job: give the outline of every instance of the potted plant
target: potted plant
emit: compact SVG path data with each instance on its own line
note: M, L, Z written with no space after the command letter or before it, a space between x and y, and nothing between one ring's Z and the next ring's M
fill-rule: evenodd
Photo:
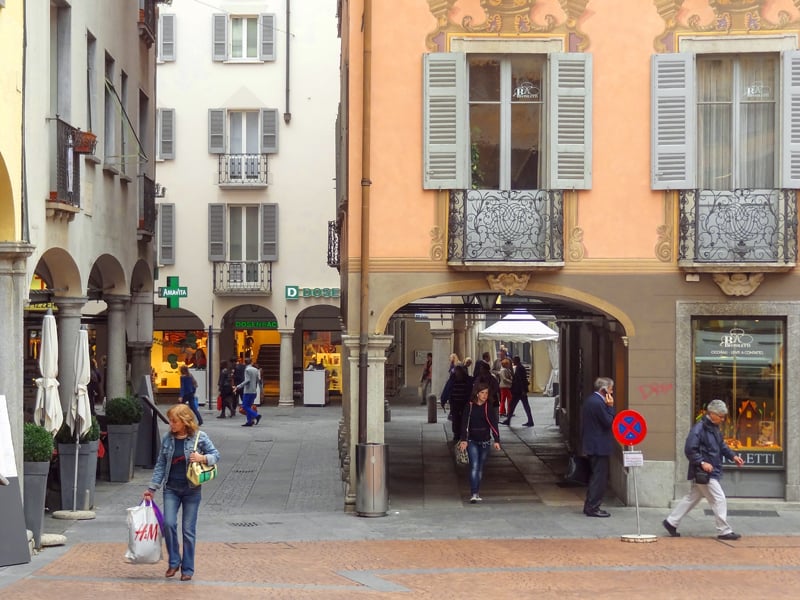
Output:
M47 487L47 479L53 454L54 446L53 438L50 432L43 427L34 423L25 423L23 431L23 465L24 481L23 485L24 505L24 512L26 527L33 533L34 545L37 549L41 547L41 538Z
M80 439L80 446L76 448L74 432L64 423L55 436L58 452L62 509L89 510L93 508L97 465L97 453L100 436L100 428L97 419L93 415L90 429ZM76 502L73 508L74 489L77 489ZM77 488L75 484L77 467Z
M82 131L78 130L74 132L73 141L73 151L78 154L94 154L96 142L96 135L89 131Z
M141 402L138 398L126 397L116 397L107 401L105 411L108 437L109 459L109 474L111 482L126 482L133 479L139 423L142 419L143 413Z

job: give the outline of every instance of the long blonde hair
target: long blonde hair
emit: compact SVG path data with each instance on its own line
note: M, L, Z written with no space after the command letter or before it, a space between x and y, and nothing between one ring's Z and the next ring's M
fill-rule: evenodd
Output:
M192 410L185 404L175 404L167 412L167 417L170 419L174 418L180 421L184 426L184 430L187 435L191 437L200 429L195 419L195 416Z

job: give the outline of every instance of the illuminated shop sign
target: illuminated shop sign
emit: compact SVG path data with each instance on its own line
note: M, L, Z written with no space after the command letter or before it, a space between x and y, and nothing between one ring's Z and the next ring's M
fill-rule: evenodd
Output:
M278 328L278 324L277 321L271 320L236 320L234 323L234 329L269 329L274 330Z
M340 288L321 288L317 287L313 288L309 287L295 286L287 285L285 288L285 298L289 300L296 300L302 298L340 298Z

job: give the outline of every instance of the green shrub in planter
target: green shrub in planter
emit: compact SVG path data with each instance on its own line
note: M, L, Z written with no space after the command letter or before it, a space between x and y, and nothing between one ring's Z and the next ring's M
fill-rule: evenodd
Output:
M129 425L141 422L143 414L141 402L138 398L124 397L111 398L106 403L105 412L108 425Z
M50 432L43 427L34 423L25 423L23 433L23 457L24 462L49 462L52 457L54 446L53 438Z
M65 421L55 436L55 442L62 444L73 444L75 441L75 436ZM100 439L100 428L96 417L92 416L91 421L91 427L80 439L81 444L92 441L96 441Z

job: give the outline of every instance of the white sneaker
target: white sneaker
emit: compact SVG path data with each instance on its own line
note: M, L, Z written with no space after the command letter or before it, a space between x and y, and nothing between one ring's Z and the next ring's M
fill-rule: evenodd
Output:
M474 497L475 501L478 502L482 502L482 498L479 495L475 494Z
M481 500L481 499L477 494L473 494L470 499L470 503L472 503L474 504Z

